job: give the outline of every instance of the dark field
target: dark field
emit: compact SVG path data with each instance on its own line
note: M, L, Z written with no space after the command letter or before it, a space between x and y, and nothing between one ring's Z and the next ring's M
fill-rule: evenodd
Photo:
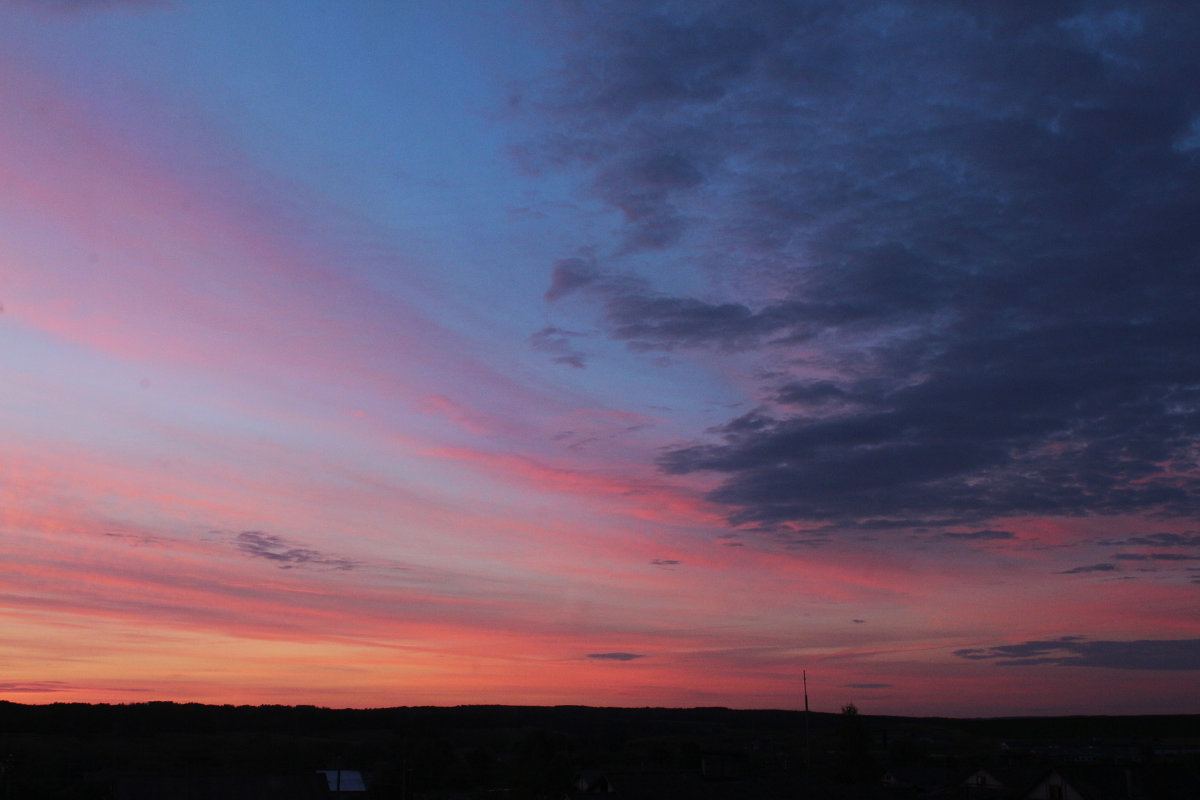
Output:
M113 800L329 798L339 795L337 777L325 778L317 770L342 770L341 795L363 798L561 798L601 792L616 797L780 798L984 797L997 799L1031 797L1040 783L1059 781L1081 798L1200 798L1200 716L961 719L884 717L848 712L842 714L704 709L470 706L340 710L302 706L212 706L161 702L130 705L61 704L34 706L0 702L0 800L109 798Z

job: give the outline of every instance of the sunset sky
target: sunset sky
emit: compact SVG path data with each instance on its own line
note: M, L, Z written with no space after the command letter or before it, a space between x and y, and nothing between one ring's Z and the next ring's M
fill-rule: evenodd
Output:
M803 708L802 670L816 711L961 715L1200 712L1200 26L1200 5L1165 0L681 2L529 0L0 0L0 699L25 703L179 701L360 707L494 703Z

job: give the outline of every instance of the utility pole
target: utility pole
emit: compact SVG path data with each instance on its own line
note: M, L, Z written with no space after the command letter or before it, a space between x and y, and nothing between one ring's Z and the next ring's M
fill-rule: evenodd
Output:
M809 702L807 690L807 683L806 670L802 670L804 694L805 719L805 751L806 773L811 773L811 753L809 720L810 716L809 707Z

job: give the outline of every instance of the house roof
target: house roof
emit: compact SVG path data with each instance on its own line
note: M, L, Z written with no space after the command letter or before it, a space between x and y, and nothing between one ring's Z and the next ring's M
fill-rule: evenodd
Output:
M317 772L324 776L330 792L365 792L367 788L361 770L319 770Z

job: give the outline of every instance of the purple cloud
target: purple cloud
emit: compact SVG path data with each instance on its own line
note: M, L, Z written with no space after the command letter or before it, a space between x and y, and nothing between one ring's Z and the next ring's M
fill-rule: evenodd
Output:
M1067 570L1058 572L1057 574L1083 574L1099 572L1110 572L1116 570L1116 565L1109 563L1099 563L1092 565L1078 566Z
M235 536L233 541L237 550L252 556L276 562L281 569L289 569L302 565L322 566L340 570L351 570L357 568L359 564L347 559L331 556L315 549L299 547L280 536L259 531L244 531Z
M1175 671L1180 670L1200 670L1200 639L1112 641L1091 640L1078 636L1065 636L1058 639L1030 641L1018 644L956 650L954 655L969 660L991 661L997 666L1023 666L1044 665L1119 669Z
M625 662L646 657L644 655L624 652L610 652L606 653L600 653L588 654L587 658L598 660L608 660Z

